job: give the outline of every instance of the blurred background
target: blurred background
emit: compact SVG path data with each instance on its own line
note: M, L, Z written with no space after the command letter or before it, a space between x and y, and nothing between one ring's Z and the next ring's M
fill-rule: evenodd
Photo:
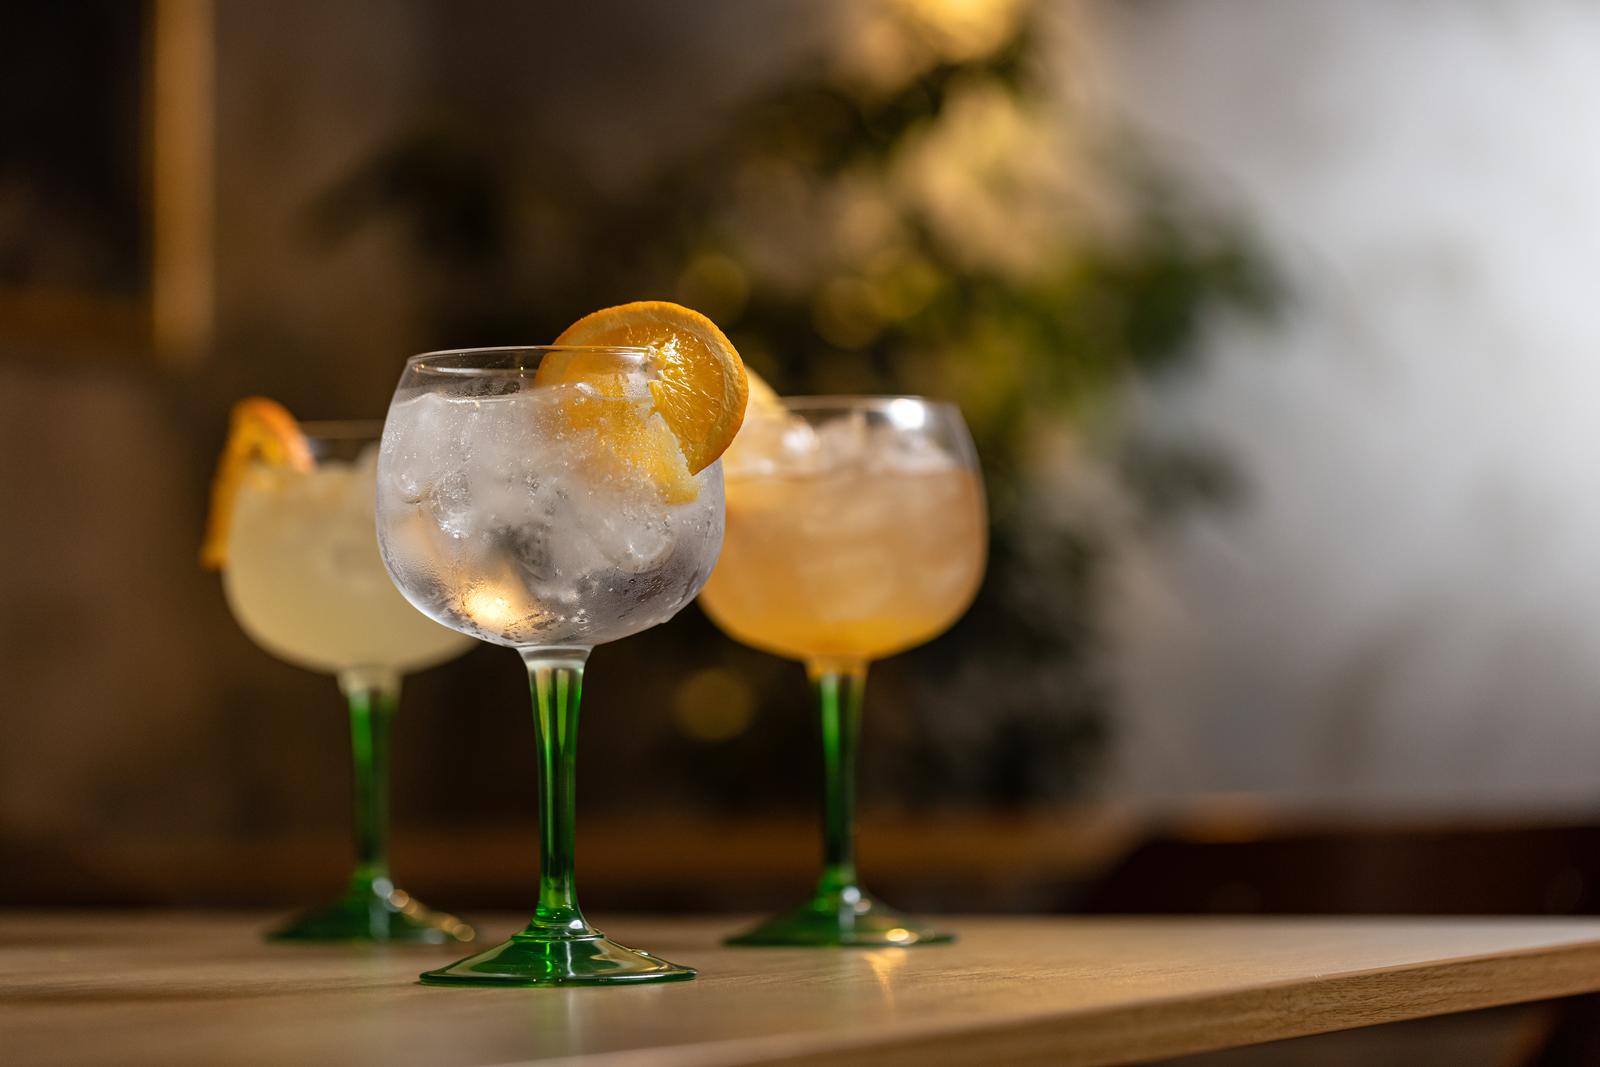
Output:
M983 456L994 529L987 581L971 613L936 643L873 667L862 748L863 874L896 904L930 910L1566 912L1600 905L1600 568L1600 492L1586 458L1600 446L1600 331L1589 280L1600 237L1600 12L1591 5L964 0L591 0L583 5L476 1L20 0L0 8L0 542L0 903L292 904L335 893L348 865L349 734L334 682L275 661L243 636L197 556L211 473L234 398L265 393L305 418L381 417L405 357L433 347L546 342L584 311L635 298L672 298L710 313L779 392L918 392L959 402ZM584 899L597 908L765 910L804 891L816 864L817 742L801 668L733 644L692 607L671 623L595 653L585 702L579 791ZM521 667L509 651L487 647L407 681L394 745L396 875L425 900L453 909L526 906L536 865L533 736Z

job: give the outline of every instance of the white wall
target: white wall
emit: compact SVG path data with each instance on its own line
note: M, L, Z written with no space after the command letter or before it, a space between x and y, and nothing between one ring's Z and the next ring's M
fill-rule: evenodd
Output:
M1091 7L1101 102L1135 121L1216 194L1251 215L1288 272L1297 308L1277 330L1219 326L1198 381L1142 398L1141 417L1160 427L1190 426L1230 450L1253 495L1239 512L1194 518L1130 560L1115 608L1125 712L1113 792L1149 796L1204 790L1276 790L1325 799L1564 804L1600 799L1600 333L1600 5L1573 2L1439 3L1195 0Z

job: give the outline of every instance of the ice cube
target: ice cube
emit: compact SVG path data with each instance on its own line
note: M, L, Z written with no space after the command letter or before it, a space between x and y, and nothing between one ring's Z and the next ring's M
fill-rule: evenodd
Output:
M474 531L470 480L464 471L450 471L442 474L422 489L420 500L438 528L448 535L459 540L469 537Z
M888 424L880 424L872 428L868 438L866 467L874 471L897 474L931 473L956 468L959 464L955 458L926 433L914 431L900 430Z
M817 446L816 434L806 422L791 416L749 409L744 423L722 458L725 473L730 478L767 476L803 465L808 457L814 454Z
M395 403L388 414L380 457L380 474L407 501L416 502L421 500L428 487L450 470L459 451L459 421L452 410L452 400L441 395L426 393L417 397Z
M828 471L863 465L867 458L870 445L869 429L865 413L858 410L826 422L816 429L817 445L816 450L817 466L814 472Z

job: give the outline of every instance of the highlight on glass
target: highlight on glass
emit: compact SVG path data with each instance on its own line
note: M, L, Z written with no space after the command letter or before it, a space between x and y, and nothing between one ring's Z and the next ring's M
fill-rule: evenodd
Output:
M433 619L465 634L517 650L528 673L538 745L540 813L540 868L537 906L528 925L501 945L423 975L423 982L547 986L643 982L692 978L694 970L617 943L587 923L576 897L574 858L575 763L579 705L589 651L669 620L695 597L715 564L724 528L721 464L690 471L671 425L658 412L660 365L647 348L558 345L438 352L409 360L388 412L378 470L377 517L384 562L404 596ZM743 411L741 370L736 399Z
M262 648L290 664L335 676L348 702L353 756L356 862L343 895L330 905L304 913L268 935L277 940L436 943L472 940L473 928L454 916L429 909L395 884L388 865L389 736L404 674L438 664L462 654L472 642L418 613L395 591L382 566L372 519L379 422L297 423L285 409L266 398L250 398L235 405L228 442L216 476L203 562L220 571L226 600L240 627Z
M746 645L805 663L818 708L823 756L823 869L811 899L729 941L738 945L910 945L948 941L949 935L887 907L860 886L855 853L855 756L868 663L927 642L944 631L967 609L980 584L986 560L987 523L981 475L966 424L955 406L914 397L776 397L754 386L744 428L724 457L727 506L725 546L700 600L717 626Z

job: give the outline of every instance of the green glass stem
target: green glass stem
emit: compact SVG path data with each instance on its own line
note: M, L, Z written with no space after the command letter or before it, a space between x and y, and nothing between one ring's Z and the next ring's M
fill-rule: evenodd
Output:
M867 665L860 661L831 662L811 661L806 667L819 707L824 766L823 825L824 865L817 892L834 895L857 886L858 879L855 862L856 814L856 757Z
M696 972L612 941L585 921L577 902L574 871L575 853L576 743L586 648L526 648L520 650L529 674L539 755L540 803L540 868L538 901L532 921L507 941L475 955L421 975L423 983L530 986L563 986L666 981L693 978Z
M432 944L473 940L473 927L451 915L432 911L392 883L388 860L389 820L389 759L391 726L400 695L400 677L395 671L379 669L351 669L340 673L339 684L348 701L352 747L355 865L343 895L331 905L299 916L269 936L278 941L359 941Z
M901 946L949 942L951 936L910 918L876 900L859 885L855 859L856 825L856 758L867 666L862 660L815 660L807 662L807 670L817 701L823 753L823 869L813 896L802 904L728 940L727 944L746 946Z
M540 876L538 905L526 931L546 936L560 932L579 935L594 933L581 914L576 898L575 868L576 744L586 650L545 650L524 653L530 683L539 756L540 800Z
M393 672L348 670L339 675L339 684L349 704L353 767L356 866L351 877L351 891L380 891L385 895L393 889L388 862L390 732L399 697L401 679Z

